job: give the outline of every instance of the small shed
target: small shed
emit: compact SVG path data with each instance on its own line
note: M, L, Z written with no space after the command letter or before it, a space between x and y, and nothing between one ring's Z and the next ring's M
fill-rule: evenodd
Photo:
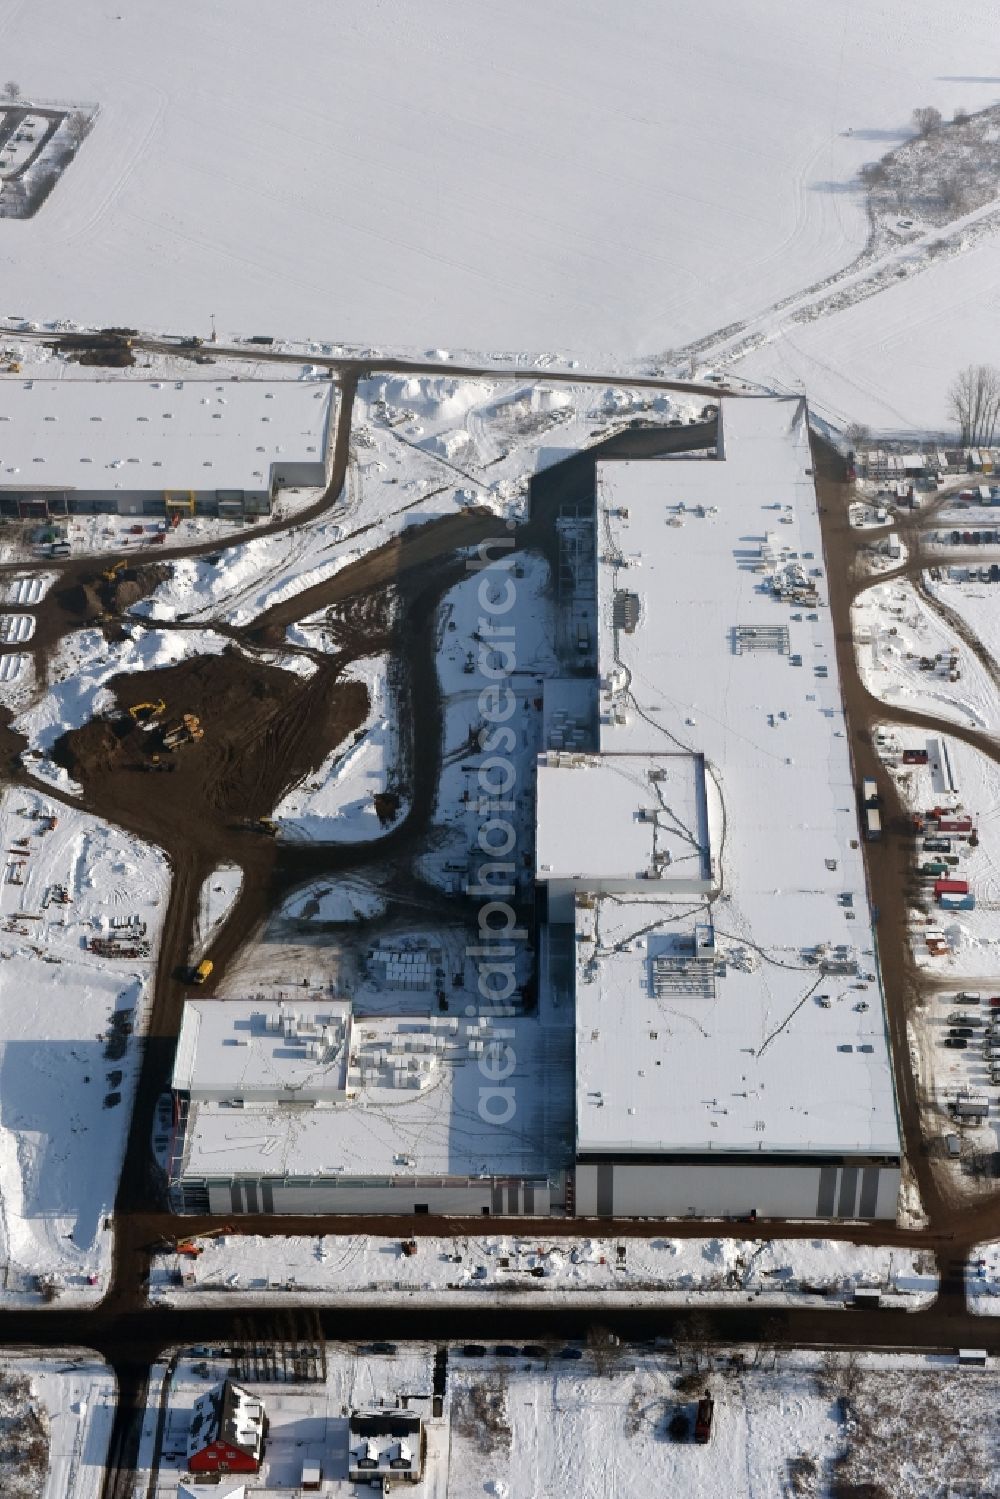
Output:
M959 1348L958 1353L958 1361L960 1366L969 1367L986 1368L988 1363L988 1350L975 1348Z

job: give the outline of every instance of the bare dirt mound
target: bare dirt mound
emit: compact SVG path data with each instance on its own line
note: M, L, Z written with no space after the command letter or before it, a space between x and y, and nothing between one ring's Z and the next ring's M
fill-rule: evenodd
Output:
M251 659L233 647L219 656L200 657L161 671L131 674L110 681L122 712L113 719L96 720L60 738L53 755L84 788L89 802L103 815L148 835L166 846L204 846L245 820L268 816L289 786L318 767L332 748L362 724L368 712L368 692L362 683L339 684L333 671L321 669L307 679ZM136 724L127 712L130 705L164 701L164 711ZM184 732L185 714L195 738Z

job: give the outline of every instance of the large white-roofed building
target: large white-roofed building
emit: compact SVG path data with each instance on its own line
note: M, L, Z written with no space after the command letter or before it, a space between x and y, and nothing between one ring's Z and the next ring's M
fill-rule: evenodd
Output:
M572 1033L569 1027L547 1028L530 1019L507 1018L495 1037L486 1018L443 1015L356 1017L345 1000L306 1000L270 1005L262 1000L204 1000L185 1004L172 1081L176 1123L170 1170L171 1202L179 1211L223 1213L317 1213L545 1215L550 1210L550 1187L572 1158Z
M214 380L137 380L121 379L6 380L0 388L0 514L41 517L55 513L103 511L140 515L215 513L232 516L269 514L274 496L283 488L324 486L329 476L334 401L330 382Z
M717 457L599 464L596 542L599 729L593 753L543 758L539 778L538 880L548 896L551 952L571 953L576 1005L576 1213L584 1215L716 1216L736 1213L819 1218L893 1218L901 1173L899 1132L877 957L859 837L857 803L840 691L804 400L748 399L723 403Z

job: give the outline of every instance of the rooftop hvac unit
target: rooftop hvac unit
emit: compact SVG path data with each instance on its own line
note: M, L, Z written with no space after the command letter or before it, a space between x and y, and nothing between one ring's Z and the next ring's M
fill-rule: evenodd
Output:
M265 1030L269 1033L277 1033L281 1031L282 1027L282 1017L280 1012L273 1011L267 1013L265 1017Z

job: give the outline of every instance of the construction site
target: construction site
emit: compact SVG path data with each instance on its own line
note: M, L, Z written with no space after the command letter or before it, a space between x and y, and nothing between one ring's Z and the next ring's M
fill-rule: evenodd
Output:
M747 931L739 955L721 906L707 947L701 910L731 870L739 822L731 783L724 830L696 722L666 725L681 743L626 743L642 716L623 699L606 655L643 649L650 604L624 575L599 601L634 548L624 534L644 499L606 497L617 471L662 471L655 500L685 523L666 532L687 543L713 526L711 506L722 502L738 441L721 453L716 399L704 420L617 431L536 475L513 514L465 499L435 511L406 498L405 528L358 542L342 518L336 547L353 555L254 593L251 569L227 595L226 550L217 538L95 558L51 557L12 567L8 608L32 616L32 631L0 649L30 660L34 700L23 692L4 711L12 825L3 911L11 963L62 963L59 982L77 983L102 1033L92 1138L105 1140L106 1225L90 1240L74 1201L71 1173L45 1206L92 1248L50 1252L51 1269L36 1286L8 1245L7 1300L33 1337L48 1317L73 1336L107 1347L137 1391L146 1377L137 1350L158 1346L143 1292L152 1256L191 1262L242 1238L338 1230L446 1237L498 1215L511 1230L554 1213L564 1227L602 1219L623 1240L650 1232L633 1185L640 1177L662 1195L672 1234L724 1232L726 1219L744 1217L748 1233L774 1238L783 1213L825 1219L830 1239L875 1245L888 1239L938 1255L942 1287L935 1303L907 1317L907 1340L970 1339L961 1295L963 1251L1000 1228L990 1172L967 1165L988 1153L982 1115L945 1109L963 1087L974 1102L982 1095L976 1075L932 1087L913 1069L908 1038L930 992L990 987L988 970L934 978L913 958L914 814L945 808L936 784L914 783L918 805L885 773L887 720L902 734L898 761L939 721L925 709L885 706L857 671L848 608L871 584L865 561L877 532L850 522L858 498L842 459L814 439L800 518L814 505L815 539L764 516L751 560L768 591L737 619L725 646L737 671L775 674L761 733L769 744L794 704L782 696L807 672L799 714L820 705L816 734L843 701L849 766L835 809L837 871L827 871L836 920L855 925L790 941ZM595 908L688 923L676 940L652 934L655 1004L697 1015L739 985L749 996L758 982L746 935L793 965L799 951L834 941L812 976L780 978L820 1046L855 1049L839 1067L881 1071L878 1130L859 1127L852 1142L788 1139L789 1192L766 1189L723 1151L712 1177L720 1195L692 1201L678 1155L715 1153L691 1124L687 1141L658 1130L627 1142L646 1081L631 1083L635 1097L615 1122L610 1082L625 1053L574 1081L576 993L583 993L584 1052L608 1026L587 968L617 985L644 961L631 923L604 921L591 954ZM528 609L515 617L519 658L509 676L517 726L513 908L525 938L504 1009L492 1018L514 1033L525 1109L492 1162L499 1134L468 1125L480 1038L467 1029L480 969L475 806L488 715L480 696L501 666L479 615L502 602L503 573L469 568L500 535L501 556ZM344 1094L312 1101L310 1135L281 1096L249 1098L246 1067L197 1105L204 1128L187 1140L164 1101L197 1091L177 1059L191 1005L218 1005L224 1029L244 1006L250 1031L295 1012L293 1087L333 1063L308 1048L329 1043L310 1016L346 1002L358 1038ZM334 836L311 834L308 811L278 811L297 787L301 809L331 775L350 787L352 749L391 715L392 767L356 784L337 804L369 810L376 836L352 837L357 810L336 812ZM358 371L342 370L332 476L314 522L338 515L351 458L351 414ZM897 579L919 578L941 545L924 540L948 495L887 523L906 545ZM229 1327L228 1312L158 1307L171 1337ZM618 840L609 832L595 847L573 818L588 798L629 825ZM876 780L882 838L861 839L863 779ZM994 754L987 731L949 722L947 733L984 756ZM385 659L389 691L375 708L361 663ZM271 1135L286 1140L260 1155L254 1112L272 1111ZM200 1064L205 1079L231 1058L224 1034ZM648 1046L650 1065L682 1063L690 1048ZM246 1137L229 1169L216 1169L236 1122ZM865 951L862 915L870 902L881 964ZM217 886L217 912L197 937L203 891ZM101 919L99 889L121 889L117 909ZM411 1071L414 1129L398 1128ZM691 498L717 469L722 498ZM942 1135L957 1132L968 1144L951 1160ZM128 1353L106 1319L125 1315ZM94 864L101 828L111 881ZM576 792L587 774L605 778L596 794ZM190 1149L183 1174L171 1171L171 1151ZM525 1311L524 1333L555 1312ZM578 969L565 933L579 922ZM787 1313L801 1337L809 1307ZM81 938L90 964L85 974L71 945ZM810 616L833 616L829 642ZM257 1323L261 1344L276 1340L265 1319ZM280 521L262 545L285 544ZM535 805L540 755L544 810Z

